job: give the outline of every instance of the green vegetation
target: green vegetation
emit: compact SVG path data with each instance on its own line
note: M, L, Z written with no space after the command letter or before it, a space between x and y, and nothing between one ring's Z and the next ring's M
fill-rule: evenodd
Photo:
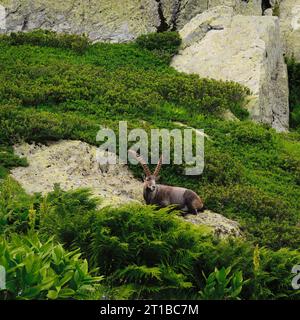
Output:
M258 299L299 298L299 292L291 289L291 266L300 263L299 247L300 243L300 133L277 134L273 129L247 121L247 113L244 108L244 99L250 91L235 83L210 80L180 73L169 67L168 63L180 41L176 33L164 33L140 37L136 43L81 45L85 40L39 32L0 38L0 178L5 178L0 185L0 221L1 247L8 251L10 261L15 261L14 248L16 241L24 242L23 254L32 256L40 266L49 263L49 259L36 254L46 246L50 250L61 250L75 272L77 266L73 259L73 252L79 249L91 268L99 268L88 273L84 260L79 260L78 269L83 268L85 276L90 282L88 298L99 299L104 295L110 298L133 298ZM6 177L9 170L16 166L26 166L27 162L13 154L12 144L22 141L44 142L48 140L77 139L96 145L95 137L100 125L107 126L118 131L118 120L127 120L129 129L141 127L148 131L152 128L180 128L178 122L196 128L203 129L210 138L205 140L205 169L201 176L187 176L183 175L184 165L167 165L161 172L161 183L183 186L193 189L204 199L205 206L241 223L246 239L221 241L212 237L207 228L188 225L176 216L147 206L135 205L97 210L98 199L92 199L88 190L61 191L57 185L48 196L28 196L17 183ZM52 286L35 294L35 298L82 298L81 282L76 287L70 279L62 288L68 291L53 293ZM222 113L228 109L243 121L229 122L222 120ZM141 177L141 167L130 166L136 177ZM297 102L297 82L290 98ZM59 283L64 276L62 271L54 276ZM94 276L104 276L100 284L94 282ZM16 298L16 291L12 290L5 298ZM39 243L37 251L29 243Z
M247 282L243 281L243 278L241 270L233 275L230 275L231 267L226 268L222 267L221 271L216 268L214 272L210 274L206 280L206 284L203 291L200 292L202 299L213 300L217 300L228 299L233 300L238 298L242 290L243 286Z
M59 34L51 31L43 30L37 30L30 33L17 32L19 33L12 33L8 36L4 35L1 36L1 41L4 41L11 45L19 45L26 44L42 46L50 47L67 49L71 49L78 53L82 53L86 51L90 44L90 42L88 38L84 36L79 37L75 35L67 34Z
M87 298L95 288L94 284L102 280L102 277L93 277L88 272L88 264L86 260L81 260L79 250L66 252L61 245L54 244L52 239L42 243L36 234L31 234L24 236L13 234L8 240L0 239L0 264L6 268L6 284L7 290L4 292L0 292L0 297L8 299L71 299L69 298L82 299Z
M92 198L87 190L64 192L57 185L54 191L44 197L38 194L30 196L20 192L20 186L9 177L3 181L1 214L16 203L23 204L12 213L13 218L2 224L2 232L8 240L4 240L1 249L4 254L0 261L5 267L9 262L9 279L13 279L6 298L16 298L16 287L26 287L34 285L35 290L24 291L18 298L82 298L100 299L104 296L110 299L168 299L172 298L185 299L258 299L299 298L299 292L291 290L291 269L299 260L300 254L296 250L282 249L275 251L253 245L247 241L230 239L223 242L213 237L208 227L192 225L182 221L175 213L170 214L165 210L155 210L151 207L137 204L113 208L96 209L97 200ZM89 266L94 269L88 273L87 263L79 258L78 249ZM44 273L43 268L49 269L49 265L55 272ZM82 272L80 279L75 273L79 268ZM18 268L13 268L13 264L18 264Z
M280 3L277 1L276 1L273 8L273 16L281 17L280 16Z
M154 33L140 36L136 41L136 43L140 48L149 50L157 54L160 58L165 59L166 63L169 63L172 57L173 56L178 53L178 49L182 42L180 37L177 32L163 32L161 33Z
M290 121L290 125L294 128L300 128L300 63L296 63L294 59L295 58L292 58L287 60L288 69L289 77L290 99L291 116Z

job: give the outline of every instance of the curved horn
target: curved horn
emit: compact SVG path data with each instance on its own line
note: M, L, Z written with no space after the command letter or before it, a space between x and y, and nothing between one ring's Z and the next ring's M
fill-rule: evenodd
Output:
M127 151L141 164L145 173L147 177L150 176L151 176L151 172L146 162L141 155L138 155L135 151L131 150Z
M161 154L161 157L160 157L155 170L153 174L154 176L158 176L159 173L161 169L162 164L162 160L163 156Z

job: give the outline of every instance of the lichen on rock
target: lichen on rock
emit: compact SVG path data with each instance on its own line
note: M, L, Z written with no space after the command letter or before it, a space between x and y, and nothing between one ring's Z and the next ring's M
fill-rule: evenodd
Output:
M28 193L32 194L38 192L45 194L52 191L54 184L59 184L63 190L68 190L80 188L87 188L91 189L93 194L103 199L102 206L109 205L119 205L131 201L142 201L142 187L140 182L136 180L126 166L121 164L111 165L100 165L97 159L97 148L81 141L73 141L64 140L57 142L52 142L47 145L37 144L21 144L14 147L15 153L22 157L26 157L29 163L29 167L19 167L12 170L11 174L13 178L17 180Z
M281 32L281 37L284 48L285 54L289 57L294 57L296 61L300 62L300 0L280 0L279 12Z
M77 0L67 0L63 1L53 0L7 0L0 2L7 9L6 26L6 32L17 31L27 31L41 28L59 32L63 32L75 34L86 34L93 41L124 42L135 39L139 35L156 31L159 24L159 19L157 11L157 3L153 0L104 0L100 1L94 0L85 1Z
M215 236L220 238L235 237L242 237L243 235L239 223L235 221L229 219L225 217L220 214L213 212L209 210L205 210L204 212L199 213L196 215L187 215L184 217L185 221L191 222L191 223L199 225L205 225L211 228Z
M289 124L288 89L287 70L284 61L280 38L278 17L249 16L235 15L233 7L219 6L210 9L195 17L180 30L180 34L183 40L180 52L172 61L172 66L178 70L186 73L197 74L202 77L213 78L219 80L228 80L237 82L249 88L252 94L248 108L250 115L253 120L271 125L278 131L287 131Z

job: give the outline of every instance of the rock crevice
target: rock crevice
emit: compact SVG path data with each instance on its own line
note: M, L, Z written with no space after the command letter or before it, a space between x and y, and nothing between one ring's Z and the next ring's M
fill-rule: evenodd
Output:
M162 4L161 0L156 0L158 9L158 14L160 21L160 23L158 27L157 26L157 31L160 32L168 31L170 27L165 18L162 6Z

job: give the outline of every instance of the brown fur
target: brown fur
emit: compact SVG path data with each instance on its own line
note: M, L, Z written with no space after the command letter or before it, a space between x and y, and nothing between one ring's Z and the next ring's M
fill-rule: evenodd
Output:
M162 162L162 157L160 157L159 161L153 175L151 173L147 165L142 157L138 155L133 151L130 150L132 155L139 161L143 168L146 175L144 182L144 189L143 194L146 204L150 205L156 205L159 207L176 206L174 207L178 209L188 213L197 214L197 212L203 208L203 203L201 199L194 191L184 188L156 184L157 177L161 168Z
M150 176L150 180L145 182L144 187L144 191L143 193L146 204L156 205L161 208L166 207L172 205L177 209L181 210L184 212L195 214L203 208L203 203L199 196L193 191L188 189L175 187L164 185L155 184L155 189L151 190L151 183L153 183L153 178Z

